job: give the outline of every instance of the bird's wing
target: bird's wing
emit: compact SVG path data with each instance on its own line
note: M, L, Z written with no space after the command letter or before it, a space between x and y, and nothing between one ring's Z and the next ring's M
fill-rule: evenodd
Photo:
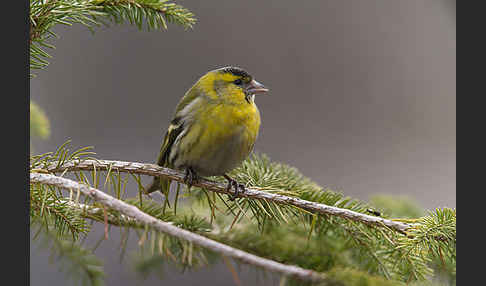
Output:
M161 166L164 166L169 167L168 164L168 158L172 148L173 144L177 137L183 130L183 122L177 122L177 118L173 120L172 121L165 135L165 137L157 160L157 164Z
M167 131L157 160L157 164L161 166L166 166L170 167L168 163L169 156L173 145L179 135L184 129L189 127L191 123L187 119L193 115L194 115L194 111L200 108L202 103L199 99L201 98L198 90L194 85L184 96L177 105L175 115Z
M200 95L200 93L196 87L197 86L193 86L183 97L178 104L176 108L176 114L180 112L181 111L194 100Z

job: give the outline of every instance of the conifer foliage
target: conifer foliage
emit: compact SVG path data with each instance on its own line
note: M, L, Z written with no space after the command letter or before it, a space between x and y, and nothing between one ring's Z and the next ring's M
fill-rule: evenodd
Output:
M95 27L102 25L107 25L111 22L118 23L129 23L136 26L141 30L144 25L148 29L167 29L167 23L174 23L182 26L185 28L191 28L195 23L195 19L193 13L180 5L167 0L47 0L31 0L29 17L30 21L30 32L29 36L30 50L30 69L44 69L48 64L47 60L50 56L45 49L54 48L50 40L58 36L52 31L52 27L58 24L69 25L76 23L84 25L93 31Z
M244 263L264 273L268 272L277 273L281 285L403 285L456 285L456 210L447 208L433 210L426 213L409 200L386 196L376 196L368 203L346 197L339 193L320 186L289 165L273 161L264 154L254 154L229 175L248 186L249 194L241 194L233 201L226 199L231 193L225 189L224 179L217 177L208 178L189 189L181 183L184 173L150 164L102 160L88 147L71 150L69 140L53 152L30 156L30 214L33 239L51 250L62 268L75 281L85 285L104 285L103 261L82 244L82 239L90 234L92 222L106 226L104 236L108 237L112 226L132 235L137 235L140 247L134 255L134 269L143 277L155 274L160 275L165 264L169 263L183 270L201 268L223 260L238 285L239 277L233 263ZM189 10L171 1L157 0L93 0L89 1L59 0L30 0L30 71L46 68L49 56L47 50L53 47L51 41L55 35L51 28L57 24L82 24L93 30L98 26L113 23L129 23L141 29L165 30L169 22L190 29L195 23L195 17ZM165 176L173 181L170 194L164 194L161 201L144 193L142 179L149 176ZM47 118L35 104L31 104L31 130L44 139L49 133ZM122 235L121 252L125 251L129 235ZM128 189L133 184L137 190Z

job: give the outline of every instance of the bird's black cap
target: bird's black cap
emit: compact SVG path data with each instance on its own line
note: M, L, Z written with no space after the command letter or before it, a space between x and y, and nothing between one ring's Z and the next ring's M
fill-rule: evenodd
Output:
M238 67L235 67L229 66L227 67L221 68L220 70L225 73L230 73L236 76L238 76L252 78L252 77L249 73L242 69Z

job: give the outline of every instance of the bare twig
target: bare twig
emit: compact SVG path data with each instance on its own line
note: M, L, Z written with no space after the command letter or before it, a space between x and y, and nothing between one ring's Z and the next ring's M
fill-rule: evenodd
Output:
M136 207L128 204L109 195L99 190L77 182L72 180L48 174L34 173L30 173L30 179L31 183L39 183L54 186L65 189L79 191L98 202L140 222L166 234L182 239L186 240L200 246L216 252L228 257L237 259L245 263L261 267L270 271L277 272L307 281L321 281L325 279L324 275L316 272L291 265L282 264L275 261L256 256L243 251L215 241L202 236L180 228L155 218L143 212Z
M369 225L389 228L405 235L407 231L412 225L406 223L390 220L353 211L323 204L304 200L298 198L247 188L245 192L240 192L235 196L255 199L266 200L285 205L292 205L313 213L336 216L344 218ZM70 171L89 170L97 169L95 170L117 170L120 172L126 172L134 174L140 174L152 176L159 176L183 183L185 174L183 172L159 166L154 164L106 160L72 160L74 161L64 163L61 167L57 167L55 163L47 166L47 170L53 173L59 173L66 170ZM234 195L233 191L228 191L225 185L204 179L200 179L192 185L201 187L207 190L219 193Z

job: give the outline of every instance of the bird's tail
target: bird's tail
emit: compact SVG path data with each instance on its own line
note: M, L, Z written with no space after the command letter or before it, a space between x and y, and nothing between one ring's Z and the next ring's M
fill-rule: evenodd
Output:
M171 181L168 179L163 179L159 177L154 177L153 182L144 188L147 194L148 193L149 194L155 191L160 190L167 198L170 189Z

